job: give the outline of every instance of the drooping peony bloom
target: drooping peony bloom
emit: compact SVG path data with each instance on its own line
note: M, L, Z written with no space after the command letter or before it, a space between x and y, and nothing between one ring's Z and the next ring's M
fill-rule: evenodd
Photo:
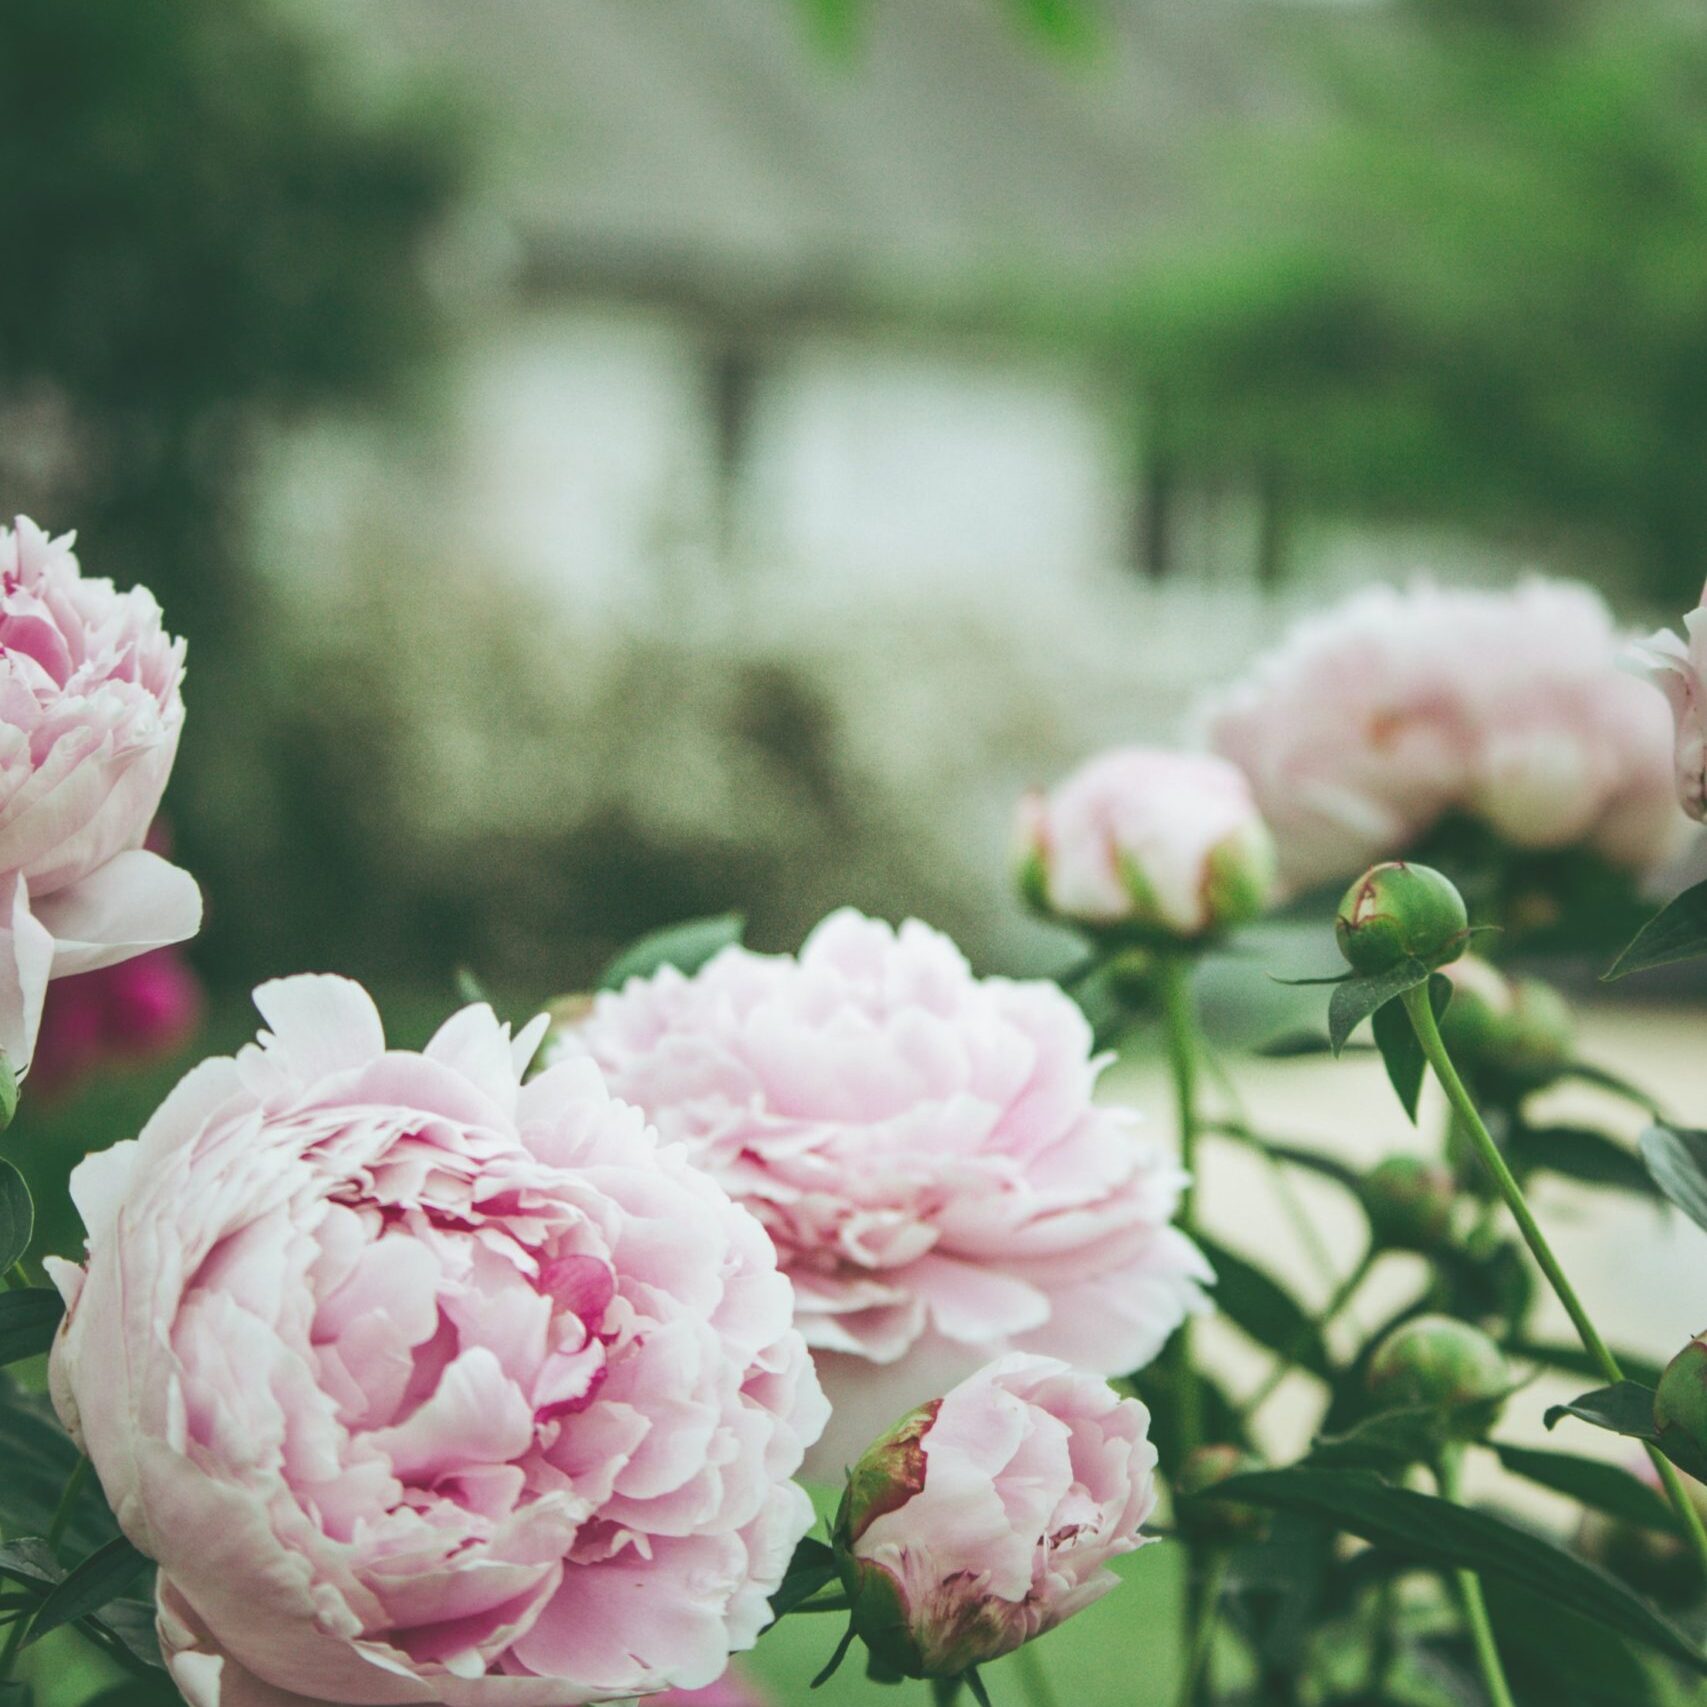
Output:
M15 1070L31 1059L48 979L109 966L193 935L200 922L200 894L189 876L143 846L175 758L182 720L183 643L164 632L159 607L145 588L119 593L107 579L83 579L68 536L51 540L25 518L0 531L0 1047Z
M1055 1627L1117 1586L1108 1561L1143 1544L1140 1529L1154 1505L1155 1448L1148 1439L1149 1415L1143 1404L1054 1359L1014 1353L990 1364L942 1397L916 1410L870 1448L851 1472L833 1538L856 1629L874 1652L903 1675L946 1678L998 1657Z
M32 1093L60 1094L77 1086L94 1071L111 1062L143 1062L171 1056L189 1043L200 1022L204 996L198 979L176 947L152 950L122 963L53 982L48 989L30 1075Z
M819 925L796 959L727 948L691 978L668 968L599 997L584 1020L556 1033L551 1050L592 1055L616 1095L641 1107L667 1140L678 1141L764 1223L795 1286L797 1321L816 1354L835 1417L809 1468L833 1476L893 1417L1008 1349L1048 1351L1104 1375L1144 1366L1188 1312L1202 1307L1209 1270L1197 1248L1170 1224L1184 1178L1137 1130L1133 1113L1092 1102L1100 1066L1081 1010L1053 984L976 978L951 940L915 920L898 929L842 910Z
M1441 820L1458 815L1479 822L1518 849L1588 848L1616 867L1644 874L1674 850L1678 822L1671 805L1670 744L1661 708L1618 668L1621 641L1601 599L1585 585L1531 578L1509 592L1445 590L1422 581L1404 590L1371 587L1298 627L1198 714L1210 747L1245 770L1278 847L1283 876L1298 887L1349 876L1380 858L1405 854Z
M70 1311L50 1364L54 1398L133 1542L160 1562L160 1629L175 1681L195 1707L297 1707L326 1703L444 1703L451 1707L557 1707L710 1683L755 1638L811 1507L790 1478L826 1413L773 1251L759 1224L610 1096L587 1061L567 1062L522 1085L540 1025L513 1039L483 1005L451 1018L422 1054L386 1051L379 1017L359 985L305 976L263 986L255 998L271 1030L236 1058L204 1062L169 1097L139 1138L84 1161L72 1186L89 1232L88 1266L54 1265Z
M1668 629L1659 630L1644 641L1632 642L1626 657L1635 672L1664 694L1674 720L1674 766L1677 798L1684 812L1695 821L1707 821L1707 589L1703 593L1702 604L1684 616L1685 639Z
M1022 801L1019 831L1022 887L1038 909L1075 923L1092 926L1128 925L1187 939L1250 919L1265 909L1274 889L1274 849L1244 776L1235 766L1213 755L1133 747L1111 751L1091 760L1048 794L1034 793Z

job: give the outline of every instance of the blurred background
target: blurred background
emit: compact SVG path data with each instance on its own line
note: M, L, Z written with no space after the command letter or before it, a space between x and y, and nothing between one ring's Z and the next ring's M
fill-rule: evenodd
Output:
M1531 563L1594 580L1633 618L1694 602L1707 533L1707 18L1670 0L484 0L7 0L0 23L0 506L79 533L86 571L150 583L191 645L190 722L169 805L178 857L202 878L211 906L197 966L221 990L308 965L441 992L456 965L530 994L576 985L622 940L666 919L736 907L760 946L789 946L834 902L931 917L987 965L1044 965L1056 949L1006 898L1011 797L1110 739L1175 734L1186 701L1327 592L1424 566L1447 578L1501 579Z

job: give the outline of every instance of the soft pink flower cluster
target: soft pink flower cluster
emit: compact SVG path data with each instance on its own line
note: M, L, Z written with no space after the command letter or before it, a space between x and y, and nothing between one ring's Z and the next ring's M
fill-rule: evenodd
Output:
M1200 1286L1212 1276L1199 1250L1170 1224L1184 1179L1136 1129L1133 1114L1092 1101L1101 1064L1081 1010L1053 984L975 977L953 942L918 922L892 927L844 910L825 920L795 957L728 948L691 978L669 969L598 998L587 1017L555 1035L555 1056L587 1054L601 1067L614 1094L636 1105L763 1222L796 1289L796 1312L834 1406L834 1423L813 1464L837 1473L881 1426L1008 1349L1047 1351L1103 1375L1146 1365L1187 1313L1205 1306Z
M1634 671L1662 692L1672 713L1674 725L1674 774L1677 799L1689 819L1707 821L1707 593L1704 589L1701 605L1683 616L1684 638L1669 630L1660 630L1642 642L1632 643L1627 656Z
M768 1622L768 1602L812 1513L790 1479L826 1413L775 1254L761 1226L679 1152L662 1150L638 1111L615 1102L586 1061L567 1061L522 1084L543 1021L513 1039L483 1006L453 1017L421 1054L388 1051L369 997L344 979L304 977L264 986L256 999L271 1029L235 1059L209 1060L184 1079L139 1137L81 1163L73 1187L90 1236L87 1266L53 1265L70 1312L51 1364L59 1414L90 1455L123 1530L160 1565L160 1626L175 1681L195 1707L304 1707L320 1703L442 1703L452 1707L557 1707L711 1683Z
M1091 760L1049 793L1033 792L1022 801L1019 831L1022 886L1041 910L1089 927L1130 924L1164 935L1190 939L1258 915L1270 900L1274 884L1274 849L1245 777L1235 766L1213 755L1134 747L1112 750Z
M1616 866L1645 873L1673 851L1677 826L1671 803L1670 742L1661 706L1618 669L1621 640L1601 599L1585 586L1534 578L1507 592L1445 590L1423 582L1404 590L1370 588L1307 622L1206 706L1201 718L1210 747L1244 769L1278 845L1283 875L1296 886L1346 877L1377 859L1407 853L1441 818L1458 813L1481 821L1518 849L1589 848Z
M950 1676L1008 1653L1101 1598L1117 1584L1108 1562L1142 1544L1139 1530L1154 1506L1156 1450L1148 1439L1149 1415L1142 1404L1052 1358L1015 1354L996 1361L902 1423L868 1452L852 1475L835 1537L857 1624L875 1650L907 1676Z
M188 939L200 924L200 894L189 876L143 846L175 758L182 720L183 644L164 632L159 607L145 588L119 593L107 579L83 579L68 537L52 540L22 517L11 531L0 529L0 1049L16 1072L32 1057L48 980L116 964L153 947Z

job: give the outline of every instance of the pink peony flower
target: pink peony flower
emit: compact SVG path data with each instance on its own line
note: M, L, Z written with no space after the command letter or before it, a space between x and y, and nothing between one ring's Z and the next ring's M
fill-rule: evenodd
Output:
M1683 616L1686 638L1681 639L1671 630L1663 629L1629 647L1626 658L1633 671L1661 691L1670 707L1675 729L1674 760L1676 796L1686 816L1697 821L1707 820L1707 589L1703 593L1702 605Z
M176 948L154 949L120 964L58 980L49 986L30 1074L32 1092L62 1093L76 1086L102 1065L114 1061L146 1061L171 1056L190 1042L200 1024L203 1002L201 984Z
M68 536L52 541L22 517L13 532L0 528L0 1048L16 1071L31 1059L48 980L116 964L147 949L187 939L200 925L200 896L192 879L142 846L173 764L182 721L183 644L163 632L159 608L145 588L119 594L108 580L83 579Z
M1283 875L1296 886L1348 877L1380 858L1402 855L1449 814L1478 819L1516 848L1588 848L1616 866L1644 873L1664 860L1677 842L1665 721L1617 667L1621 641L1600 598L1586 586L1534 578L1507 592L1444 590L1422 581L1405 590L1371 587L1302 625L1200 713L1210 747L1244 769L1278 845Z
M1215 756L1132 747L1111 751L1091 760L1049 794L1034 793L1023 801L1020 814L1021 884L1039 909L1087 925L1133 924L1185 939L1254 917L1268 904L1274 885L1274 850L1245 778L1235 766Z
M690 1690L672 1690L650 1699L649 1707L765 1707L764 1698L737 1669L732 1667L720 1680L702 1689Z
M891 1418L1007 1349L1047 1350L1100 1373L1125 1373L1147 1364L1187 1313L1205 1306L1199 1287L1212 1276L1199 1250L1170 1224L1184 1177L1135 1131L1135 1115L1091 1101L1101 1063L1080 1009L1053 984L977 978L949 939L914 920L898 930L845 910L821 923L796 959L727 948L691 978L668 968L599 997L586 1018L554 1035L554 1053L591 1055L617 1095L644 1109L666 1140L678 1141L764 1223L795 1286L796 1314L833 1404L833 1424L808 1469L834 1475Z
M90 1234L87 1266L53 1265L69 1310L50 1368L59 1414L89 1455L125 1532L160 1564L159 1627L175 1681L194 1707L295 1707L335 1703L443 1703L450 1707L556 1707L710 1683L756 1637L811 1506L790 1478L826 1414L773 1252L759 1224L609 1095L588 1062L568 1062L521 1084L544 1021L513 1039L483 1005L454 1016L421 1054L386 1051L378 1013L357 984L305 976L263 986L255 998L271 1029L236 1058L205 1062L180 1083L139 1137L81 1163L72 1186Z
M909 1416L869 1449L852 1472L836 1525L835 1546L856 1629L877 1655L904 1675L945 1677L1004 1655L1098 1600L1118 1583L1108 1561L1143 1544L1140 1529L1154 1505L1156 1451L1148 1438L1149 1414L1143 1405L1054 1359L1014 1353L995 1362Z

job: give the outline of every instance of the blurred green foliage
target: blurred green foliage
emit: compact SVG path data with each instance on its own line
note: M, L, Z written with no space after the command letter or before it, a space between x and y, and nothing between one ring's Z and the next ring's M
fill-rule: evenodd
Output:
M1149 265L1110 318L1110 332L1151 399L1151 449L1186 474L1251 478L1296 509L1452 522L1633 569L1663 602L1693 601L1707 563L1707 264L1707 13L1661 1L1414 0L1410 5L1291 10L1285 27L1306 37L1304 108L1272 122L1237 127L1205 169L1220 214L1205 209L1204 234Z
M263 597L242 553L241 504L259 441L270 423L308 406L367 400L395 390L434 346L439 319L429 284L430 244L455 202L464 174L463 125L441 102L358 78L349 57L308 29L303 14L260 0L8 0L0 10L0 221L8 256L0 272L0 425L0 492L49 527L77 526L87 571L153 587L173 629L189 637L194 708L170 805L180 856L211 893L249 901L211 912L203 956L248 971L275 946L253 933L278 911L288 870L265 871L266 836L233 834L287 810L270 796L261 743L280 740L262 712L274 687Z

